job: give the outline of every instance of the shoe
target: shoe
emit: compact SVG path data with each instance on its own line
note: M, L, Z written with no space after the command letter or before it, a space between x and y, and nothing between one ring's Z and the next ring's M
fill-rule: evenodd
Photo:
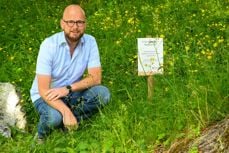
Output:
M38 136L37 140L37 144L43 144L45 142L44 138L39 138Z
M34 137L34 142L35 140L37 144L43 144L45 140L44 138L38 135L38 133L36 133L36 135Z

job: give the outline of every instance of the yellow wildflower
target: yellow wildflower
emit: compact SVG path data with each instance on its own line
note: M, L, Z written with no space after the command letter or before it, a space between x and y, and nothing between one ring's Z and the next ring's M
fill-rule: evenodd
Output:
M14 58L16 57L12 56L11 55L10 60L14 60Z
M164 38L165 37L162 33L160 36L160 38Z
M207 59L211 60L209 59L212 59L212 57L213 56L209 55L208 54Z
M187 51L191 48L189 46L185 46L185 50Z
M220 43L224 42L224 39L219 39L218 42Z
M218 43L216 41L213 45L213 47L217 47L218 45Z

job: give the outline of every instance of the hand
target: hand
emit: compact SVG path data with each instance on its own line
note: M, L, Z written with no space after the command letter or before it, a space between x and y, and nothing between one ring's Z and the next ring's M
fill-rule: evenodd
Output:
M60 87L62 88L57 88L49 89L45 94L47 100L50 101L56 100L67 95L69 91L68 90L66 87Z
M71 131L72 130L76 130L78 127L77 120L71 111L69 110L70 111L66 111L62 114L63 116L63 121L64 125L67 129Z

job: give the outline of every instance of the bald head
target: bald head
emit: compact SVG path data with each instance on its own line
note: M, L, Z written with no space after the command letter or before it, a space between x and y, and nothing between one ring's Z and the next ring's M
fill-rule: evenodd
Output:
M64 32L66 40L67 40L69 44L74 46L78 43L80 39L83 35L85 31L86 27L86 19L84 10L78 5L70 5L66 7L64 11L63 16L60 22L61 27Z
M84 19L86 18L84 10L78 5L72 4L74 5L70 5L65 8L63 15L63 19L74 18L75 16L79 16L80 18Z

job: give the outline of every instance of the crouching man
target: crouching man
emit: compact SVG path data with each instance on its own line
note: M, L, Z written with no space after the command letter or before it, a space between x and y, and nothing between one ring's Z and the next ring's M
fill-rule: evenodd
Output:
M59 128L73 128L77 127L80 121L93 115L100 108L109 102L110 98L110 92L106 87L101 85L102 74L101 71L101 66L98 48L95 38L92 36L84 33L86 26L86 19L84 10L78 5L70 5L65 8L60 24L63 31L55 34L45 39L41 44L37 60L36 71L36 75L30 91L32 100L35 107L39 114L40 118L38 125L38 139L42 140L50 133L52 129ZM83 77L85 70L87 70L87 75Z

